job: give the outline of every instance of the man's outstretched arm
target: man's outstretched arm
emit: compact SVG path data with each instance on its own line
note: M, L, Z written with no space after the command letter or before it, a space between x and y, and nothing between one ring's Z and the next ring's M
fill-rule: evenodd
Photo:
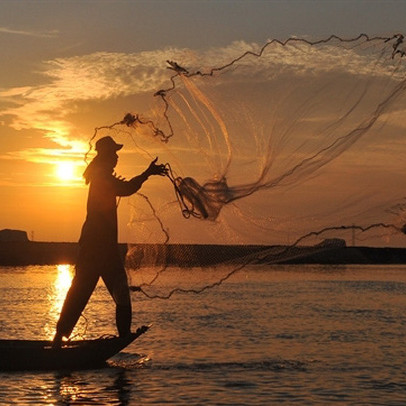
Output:
M164 164L156 164L158 158L155 158L150 164L148 168L144 172L128 181L122 180L118 178L115 178L115 182L116 192L117 196L129 196L135 193L140 189L143 184L150 176L155 175L165 176L167 174L167 170Z

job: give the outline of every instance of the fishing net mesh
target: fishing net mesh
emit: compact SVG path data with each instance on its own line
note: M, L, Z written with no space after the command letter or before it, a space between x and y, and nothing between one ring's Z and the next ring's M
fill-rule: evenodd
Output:
M133 291L151 297L169 298L175 293L186 292L199 293L224 282L246 265L263 263L272 264L299 261L350 245L367 246L402 246L404 242L405 204L402 180L406 152L404 115L406 81L403 36L371 37L363 34L356 38L345 39L334 36L316 41L300 38L290 38L285 41L271 40L261 47L237 44L225 55L211 53L211 58L185 52L181 60L169 60L159 68L167 71L165 82L150 95L150 103L135 112L130 104L123 118L112 124L97 128L90 142L91 147L99 137L109 134L135 154L167 162L168 178L152 188L148 186L129 199L131 218L128 226L132 232L133 243L129 244L126 262ZM204 277L193 277L195 267L205 267Z

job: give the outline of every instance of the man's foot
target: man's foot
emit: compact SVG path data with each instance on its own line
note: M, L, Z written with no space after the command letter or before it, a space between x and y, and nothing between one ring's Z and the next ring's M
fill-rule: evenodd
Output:
M56 333L53 340L52 344L52 348L55 349L57 349L61 347L62 343L62 334L58 333Z
M132 332L129 330L125 332L121 332L121 334L119 334L119 338L122 339L127 339L131 336Z

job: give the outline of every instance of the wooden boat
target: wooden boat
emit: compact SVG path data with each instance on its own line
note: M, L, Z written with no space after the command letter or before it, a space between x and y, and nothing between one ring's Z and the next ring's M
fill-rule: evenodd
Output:
M0 371L33 370L84 369L96 368L106 366L106 360L119 352L148 330L149 326L142 326L128 336L122 338L113 336L91 340L77 340L64 342L60 348L52 348L52 341L40 340L0 340Z

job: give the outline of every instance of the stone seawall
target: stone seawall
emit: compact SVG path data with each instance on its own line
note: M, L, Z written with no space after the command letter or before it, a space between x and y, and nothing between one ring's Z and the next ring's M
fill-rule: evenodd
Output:
M331 247L287 247L277 246L271 247L255 245L193 245L175 244L163 245L143 244L135 245L119 244L124 259L127 249L129 253L128 266L147 265L160 265L164 264L187 267L211 265L228 261L243 262L249 257L256 263L316 264L406 264L406 249L400 248L346 247L335 248ZM78 251L78 243L48 242L0 242L0 266L9 266L69 264L75 264Z
M28 242L0 242L0 265L10 266L31 265L62 264L72 264L75 262L78 248L78 243L37 242L26 241Z

